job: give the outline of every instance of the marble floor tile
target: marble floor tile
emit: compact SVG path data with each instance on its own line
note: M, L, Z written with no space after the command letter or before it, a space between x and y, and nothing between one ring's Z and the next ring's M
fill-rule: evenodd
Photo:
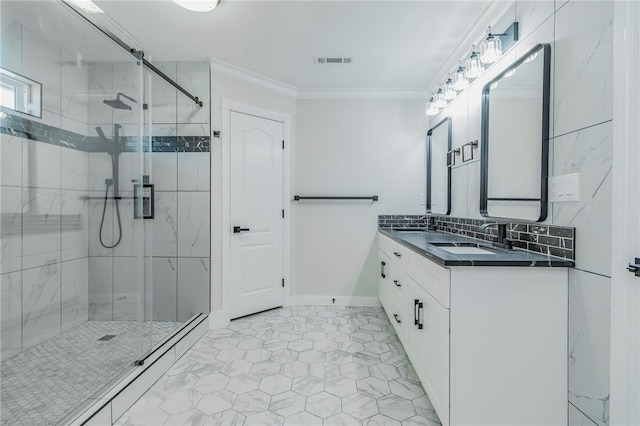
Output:
M300 426L325 425L373 426L440 425L439 420L382 308L355 307L294 306L266 312L233 321L224 329L211 331L190 349L122 418L118 425L170 425L174 424Z

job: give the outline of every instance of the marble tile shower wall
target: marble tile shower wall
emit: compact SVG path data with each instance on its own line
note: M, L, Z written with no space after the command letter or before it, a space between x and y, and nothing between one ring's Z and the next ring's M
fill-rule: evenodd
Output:
M88 153L65 147L64 144L46 144L30 139L27 134L16 132L1 132L0 137L0 245L1 359L6 359L87 320L88 316L88 290L87 205L83 197L87 195ZM88 122L86 96L88 77L88 64L77 58L75 53L56 45L38 32L22 24L4 12L0 15L1 66L43 83L43 109L41 118L14 113L16 119L29 119L33 128L55 128L62 134L86 135Z
M557 0L553 2L541 1L517 1L501 20L505 23L518 20L520 27L520 40L515 49L515 54L501 62L487 74L496 75L497 70L538 43L550 43L552 48L551 140L550 144L551 160L550 175L580 173L580 202L553 203L547 224L576 228L575 253L576 268L569 272L569 383L570 423L607 425L609 420L609 348L611 253L611 192L613 95L613 3L601 1L586 2ZM480 98L481 84L473 84L466 93L454 101L430 123L435 124L445 115L453 117L453 148L472 140L480 140ZM480 219L479 210L480 164L477 160L455 166L452 171L452 216Z
M161 70L203 100L204 106L200 108L158 77L152 74L152 98L146 100L151 108L153 150L151 154L151 170L146 170L155 186L155 219L146 223L147 291L146 318L161 321L184 321L194 314L209 311L210 263L210 81L208 62L154 63ZM139 296L128 279L135 268L133 204L130 200L122 200L120 204L123 240L115 249L107 249L101 246L97 238L102 214L102 202L90 202L89 213L89 318L93 320L135 320L140 308ZM126 82L133 70L118 71L119 64L95 63L89 69L89 86L91 90L107 96L120 87L126 88ZM89 153L89 193L102 196L105 187L104 176L110 176L110 158L103 153ZM132 193L132 181L135 177L137 154L126 152L120 156L121 172L121 191L124 195ZM99 103L89 104L89 119L93 126L103 123L106 132L112 116L104 116L104 110ZM106 242L118 237L117 219L113 209L107 211L103 233ZM122 125L121 134L127 137L136 132L135 125L126 123L126 116L120 121L114 120Z

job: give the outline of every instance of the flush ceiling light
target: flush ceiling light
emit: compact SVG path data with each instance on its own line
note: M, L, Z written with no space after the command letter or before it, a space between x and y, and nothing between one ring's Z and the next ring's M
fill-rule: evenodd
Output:
M446 100L453 100L456 96L456 92L453 86L452 78L448 78L444 86L443 93L443 98Z
M101 14L105 12L94 3L90 0L67 0L67 2L81 10L85 12L92 13L97 13Z
M498 60L503 54L501 41L499 37L491 34L491 27L489 27L487 31L487 37L481 46L480 60L485 64L490 64Z
M427 104L426 115L430 116L437 115L439 112L439 108L437 108L434 102L434 97L432 96Z
M465 68L466 68L465 72L465 76L469 79L474 79L478 77L482 74L484 70L484 66L481 62L477 52L473 50L473 45L472 47L472 52L469 58L467 59Z
M446 100L444 98L443 92L442 88L439 88L437 92L436 92L434 105L438 108L444 108L447 104Z
M453 88L457 91L461 91L465 89L469 86L469 82L465 74L465 69L459 63L458 68L453 77Z
M182 7L188 10L198 12L207 12L211 11L217 7L222 0L173 0L173 2Z

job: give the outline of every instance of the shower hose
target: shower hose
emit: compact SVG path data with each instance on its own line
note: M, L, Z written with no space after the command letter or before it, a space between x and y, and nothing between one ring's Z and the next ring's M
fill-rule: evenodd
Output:
M118 226L118 238L116 242L112 245L108 245L104 243L102 236L105 217L108 199L108 195L110 183L106 183L106 188L103 207L102 215L99 232L99 240L101 244L104 248L110 249L116 247L120 242L122 238L122 229L120 216L118 203L118 199L114 196L115 207Z

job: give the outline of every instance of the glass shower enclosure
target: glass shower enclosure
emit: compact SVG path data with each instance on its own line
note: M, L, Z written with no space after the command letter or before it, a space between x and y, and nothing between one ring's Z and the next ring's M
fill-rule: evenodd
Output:
M153 214L151 158L151 78L136 58L78 15L82 12L134 48L141 51L140 43L98 11L76 11L61 1L1 1L0 6L1 55L0 60L0 229L1 339L0 418L2 424L57 424L74 415L127 373L164 338L181 324L177 321L155 321L152 257Z

